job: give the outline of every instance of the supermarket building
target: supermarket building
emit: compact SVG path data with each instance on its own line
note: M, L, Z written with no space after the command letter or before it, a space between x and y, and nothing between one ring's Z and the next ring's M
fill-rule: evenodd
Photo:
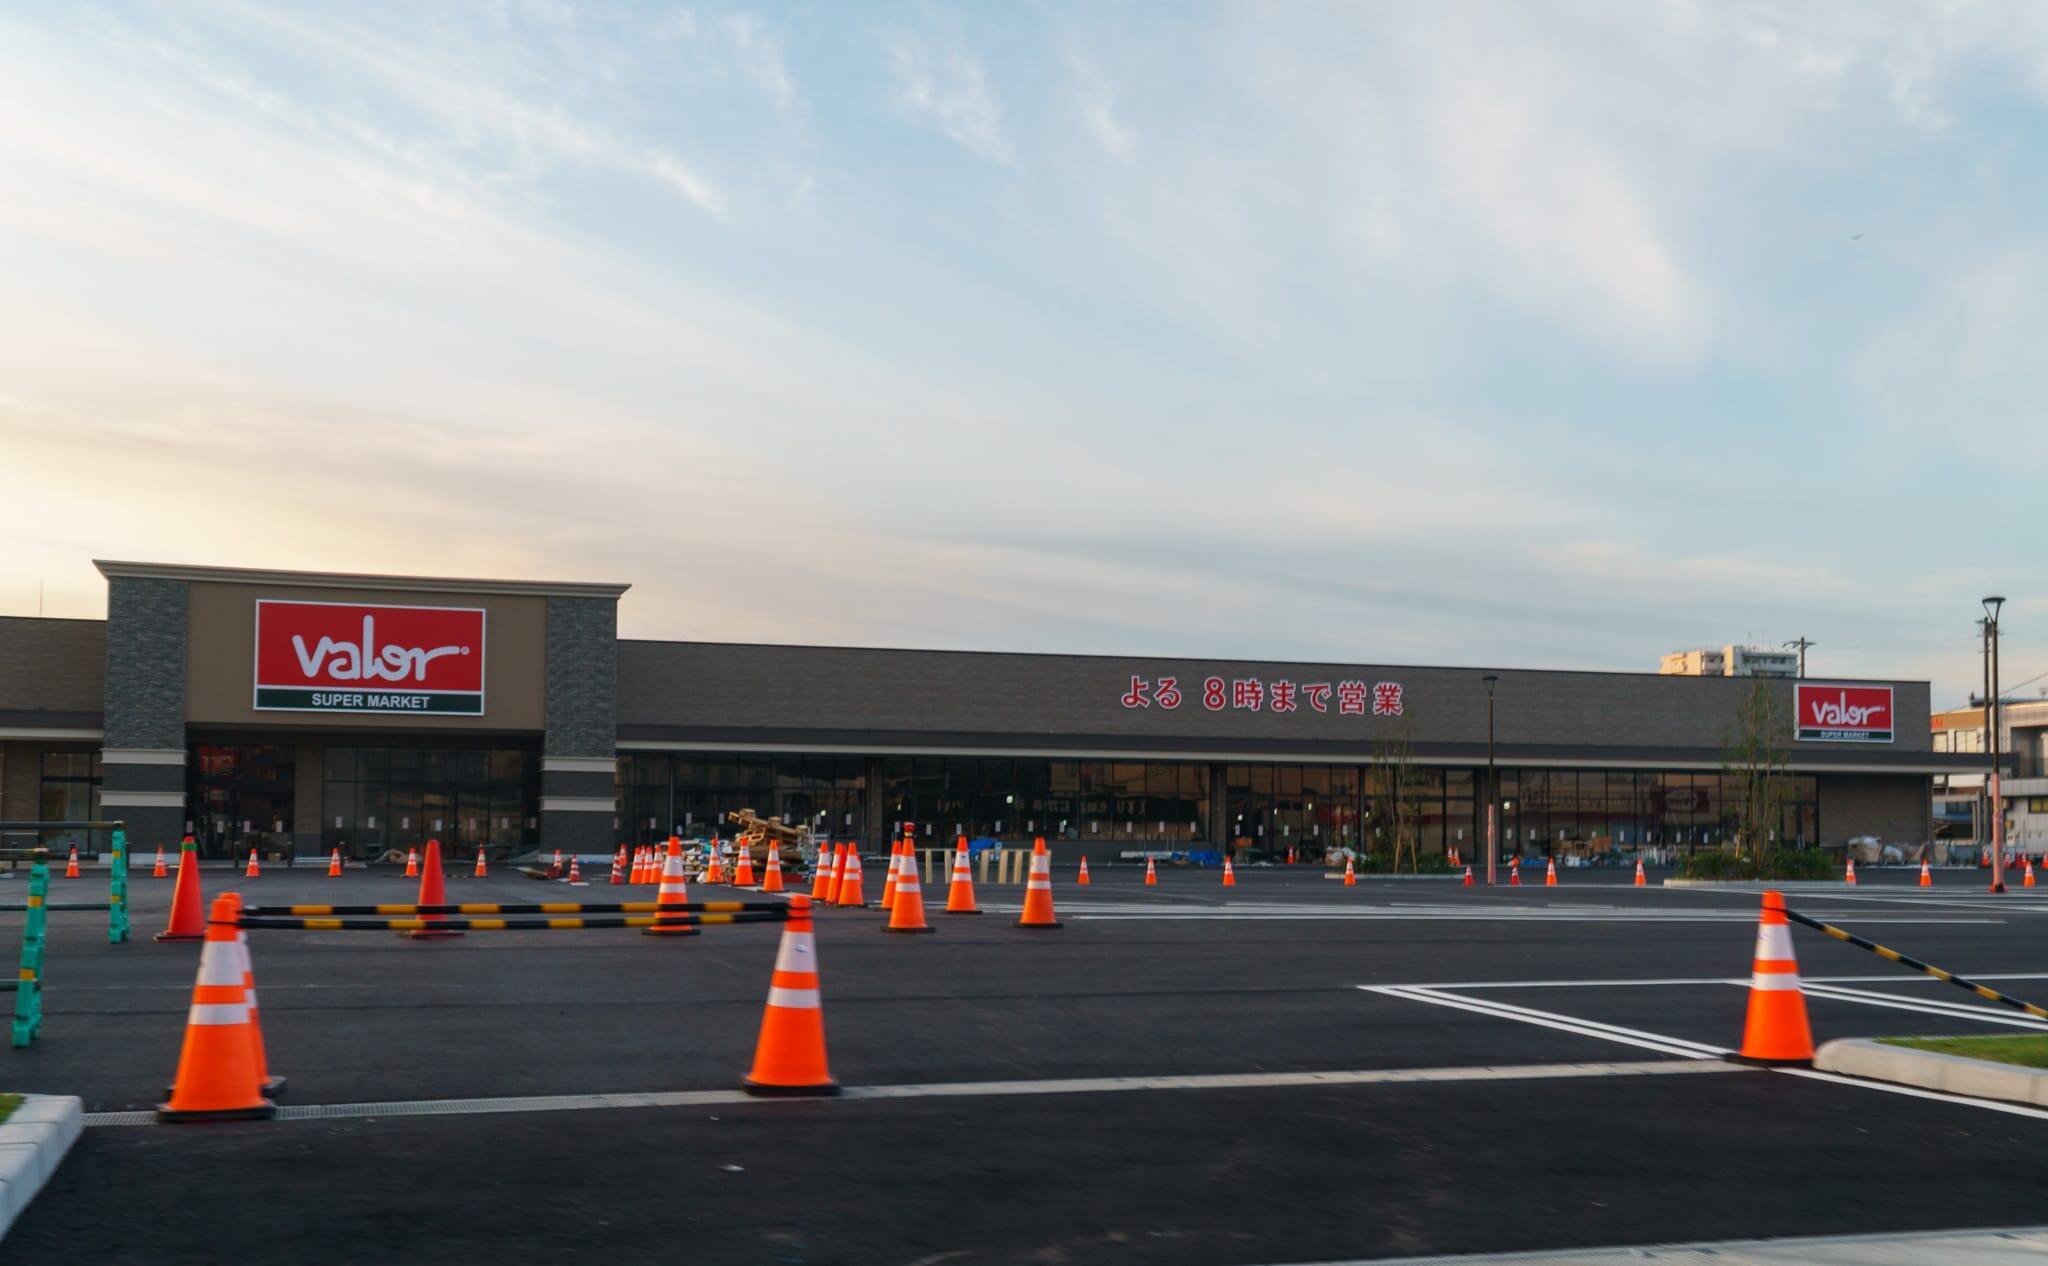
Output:
M706 832L729 810L745 807L873 845L910 823L923 838L1049 839L1059 854L1233 847L1255 856L1369 844L1374 832L1373 762L1393 743L1406 749L1417 786L1424 852L1477 851L1488 801L1489 674L1502 845L1525 856L1683 850L1725 841L1734 808L1721 766L1750 679L1624 673L844 648L619 639L616 608L628 585L407 577L99 561L109 589L106 620L0 617L0 819L122 818L143 848L193 833L207 854L377 855L429 839L509 857L542 847L604 853L618 842ZM1792 793L1780 829L1786 842L1837 848L1863 836L1912 846L1929 839L1931 779L1966 768L1973 756L1931 750L1925 681L1778 680Z

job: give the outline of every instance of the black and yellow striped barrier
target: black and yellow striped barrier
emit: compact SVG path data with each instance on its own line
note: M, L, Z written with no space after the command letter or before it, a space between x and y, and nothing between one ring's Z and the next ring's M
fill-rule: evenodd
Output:
M468 903L435 905L401 904L350 905L304 904L273 906L244 906L241 912L244 918L359 916L449 916L651 914L665 908L652 901L615 903ZM665 909L693 913L727 913L770 912L776 920L786 918L787 906L781 902L698 901L672 904Z
M1987 986L1931 965L1895 950L1877 944L1843 929L1803 915L1788 908L1784 913L1790 921L1815 929L1833 938L1866 950L1886 959L1966 990L1984 999L2007 1006L2039 1019L2048 1020L2048 1009L2003 994Z
M429 917L385 917L251 916L246 913L229 925L242 929L408 931L442 930L453 931L558 930L706 926L788 922L786 909L754 907L744 911L587 917L507 918L438 915L442 907L425 907Z

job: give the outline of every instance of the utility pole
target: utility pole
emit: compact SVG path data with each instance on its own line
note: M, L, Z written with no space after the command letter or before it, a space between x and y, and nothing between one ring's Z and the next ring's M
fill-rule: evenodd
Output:
M1798 638L1783 644L1786 648L1795 648L1798 653L1797 677L1802 678L1806 677L1806 650L1817 644L1802 635Z
M1487 803L1485 828L1486 838L1486 884L1491 887L1495 884L1498 852L1498 814L1500 799L1498 794L1495 752L1495 689L1499 679L1497 674L1487 673L1482 678L1487 694L1488 740Z
M1998 668L1999 615L2004 600L2003 596L1987 596L1981 601L1987 616L1984 622L1986 686L1986 710L1985 714L1989 763L1988 786L1991 834L1992 879L1989 892L2005 893L2003 846L2003 819L1999 768L2000 742L1999 727Z

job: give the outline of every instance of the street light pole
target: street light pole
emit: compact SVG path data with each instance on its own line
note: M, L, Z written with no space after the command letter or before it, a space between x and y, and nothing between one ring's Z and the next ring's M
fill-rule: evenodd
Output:
M1495 884L1498 852L1498 834L1497 819L1499 804L1495 755L1495 691L1498 680L1498 674L1484 674L1483 680L1487 694L1488 740L1486 835L1486 882L1489 887Z
M1988 676L1985 713L1989 759L1989 807L1991 823L1992 893L2005 893L2003 845L2003 819L2000 781L1999 688L1998 659L1999 617L2004 597L1993 595L1981 600L1986 613L1985 630L1986 655Z

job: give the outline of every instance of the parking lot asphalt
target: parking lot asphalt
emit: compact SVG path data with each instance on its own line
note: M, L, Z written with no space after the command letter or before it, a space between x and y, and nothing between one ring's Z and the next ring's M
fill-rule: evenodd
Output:
M1169 870L1149 889L1132 869L1100 867L1086 890L1059 875L1060 931L1016 930L1017 888L983 888L980 918L943 918L933 937L882 936L876 911L826 911L817 938L832 1069L849 1087L951 1086L931 1096L417 1116L402 1106L343 1119L193 1127L97 1125L0 1248L0 1261L93 1250L112 1260L520 1260L583 1254L650 1261L683 1245L702 1260L814 1262L898 1260L1267 1262L2024 1223L2048 1118L1761 1071L1652 1076L1630 1066L1695 1060L1739 1044L1757 899L1755 890L1631 888L1622 872L1565 871L1562 887L1468 888L1438 879L1364 879L1348 890L1316 869L1245 868L1227 891L1210 871ZM284 1104L414 1104L502 1096L640 1094L731 1089L750 1061L778 929L736 926L673 942L622 931L491 933L428 945L381 933L251 932L271 1066L292 1079ZM44 1036L7 1059L6 1089L80 1094L94 1113L148 1107L175 1066L197 948L154 944L171 885L136 880L136 944L107 946L102 915L54 914ZM1867 871L1858 887L1790 891L1792 905L1957 971L1986 974L2020 997L2048 995L2048 889L1985 897L1978 872L1957 870L1920 891L1903 872ZM1817 1037L2016 1030L2012 1013L1803 931L1797 943ZM254 882L209 871L208 892L232 885L251 901L396 901L411 893L395 876L272 871ZM1206 1075L1248 1076L1245 1085L993 1094L962 1083ZM453 900L615 899L604 883L574 890L507 876L450 882ZM1936 1200L1899 1199L1901 1173L1972 1175ZM1305 1085L1258 1082L1273 1073L1377 1071L1393 1080ZM1515 1070L1561 1063L1608 1070L1527 1078ZM57 883L56 901L98 889L91 878ZM125 1217L109 1220L96 1199L116 1189ZM10 944L20 916L0 916L0 944Z

